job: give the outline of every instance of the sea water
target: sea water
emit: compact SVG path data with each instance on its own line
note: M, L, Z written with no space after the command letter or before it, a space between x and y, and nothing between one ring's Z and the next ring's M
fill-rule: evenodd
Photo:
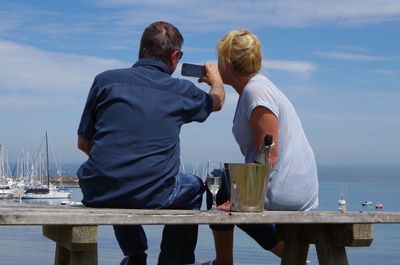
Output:
M400 211L400 167L326 167L319 166L320 192L320 206L319 210L336 211L338 198L343 189L348 211L375 211L374 203L380 201L383 205L383 211ZM42 236L41 226L0 226L0 265L54 265L55 243ZM396 224L374 225L374 240L369 248L346 248L350 265L400 265L400 225ZM235 264L280 264L280 260L258 246L255 242L239 229L235 228L234 253ZM99 265L106 265L118 264L123 256L114 237L112 226L99 226L98 245ZM196 261L207 261L214 257L214 246L211 231L207 225L200 225L198 242L196 250ZM149 250L147 252L149 256L148 265L156 264L159 251L162 230L163 226L144 226L148 239ZM314 246L310 245L308 260L313 264L319 264ZM75 187L72 194L72 201L79 201L82 195L79 189ZM366 207L360 204L366 200L374 201L373 205ZM48 199L47 203L57 204L61 201ZM38 202L27 201L23 203L36 203Z

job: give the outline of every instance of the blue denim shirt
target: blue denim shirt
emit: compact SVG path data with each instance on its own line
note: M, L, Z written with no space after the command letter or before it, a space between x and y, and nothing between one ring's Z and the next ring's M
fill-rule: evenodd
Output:
M180 150L179 133L182 125L194 121L202 122L211 114L212 104L212 98L205 92L196 87L192 82L183 79L171 78L167 67L162 61L146 58L136 62L132 68L112 70L97 75L91 88L82 116L78 131L80 137L90 140L92 145L91 151L88 159L78 170L79 181L83 194L83 203L88 206L96 207L157 208L163 206L173 189L175 175L179 172L180 160Z

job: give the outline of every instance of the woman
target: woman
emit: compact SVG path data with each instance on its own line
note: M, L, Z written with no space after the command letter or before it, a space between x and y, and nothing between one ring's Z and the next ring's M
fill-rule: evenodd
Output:
M232 86L239 95L238 101L234 118L232 131L247 164L256 161L263 144L264 136L268 134L273 136L275 146L270 152L268 161L272 168L270 175L265 205L266 210L277 210L308 211L318 206L318 182L315 158L304 132L300 121L293 106L286 96L265 76L259 74L262 63L261 47L259 39L248 30L236 30L226 34L217 44L218 60L218 67L224 83ZM216 253L216 260L208 264L223 265L233 264L233 226L210 226L213 230ZM243 230L253 238L264 248L279 256L283 254L283 242L279 242L276 238L274 225L238 225ZM229 204L225 203L218 208L229 211Z

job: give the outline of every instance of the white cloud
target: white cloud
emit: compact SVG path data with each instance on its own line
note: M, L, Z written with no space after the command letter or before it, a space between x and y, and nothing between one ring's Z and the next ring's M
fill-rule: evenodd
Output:
M382 104L380 105L388 107L391 106L397 106L393 108L397 108L400 109L400 91L395 91L389 92L391 91L384 92L378 91L375 91L371 92L366 92L360 93L361 95L377 104ZM397 116L397 120L400 124L400 118L399 120Z
M311 62L303 61L278 60L267 60L263 62L263 64L264 68L268 70L278 70L283 71L290 72L306 76L308 76L317 70L317 65Z
M345 61L361 61L359 62L366 61L390 61L398 59L395 57L388 57L371 55L359 54L354 53L338 52L316 52L315 54L319 55L319 56L331 59Z
M368 124L372 123L376 124L393 125L399 126L400 124L399 119L394 116L389 116L383 117L382 115L378 115L369 113L360 114L344 113L338 113L316 112L308 112L303 114L303 118L311 119L328 122L336 122L341 124L348 123L353 126L357 128L361 124L368 126Z
M373 73L380 74L386 76L396 76L400 75L400 71L393 70L381 69L376 69L378 70L374 70Z
M145 1L133 0L91 0L89 5L79 11L65 13L61 10L54 8L35 7L35 4L28 5L9 3L4 3L0 9L0 34L17 36L22 39L26 33L43 34L41 37L68 39L68 36L79 36L86 39L91 39L87 36L94 32L98 35L107 36L120 36L127 33L131 34L136 25L142 29L155 20L163 20L170 21L185 32L213 32L224 31L244 27L253 29L270 26L277 27L318 27L322 25L343 26L361 26L400 20L400 1L394 0L341 0L337 1L309 0L296 1L292 0L269 1L265 0L228 0L220 1L206 0L202 1L190 0ZM106 16L100 15L102 11L106 11ZM93 13L86 10L92 9ZM105 37L103 41L108 41Z
M47 104L58 104L61 96L63 102L68 98L72 100L78 95L81 96L86 94L96 74L105 70L109 69L129 66L129 64L112 59L107 59L90 56L49 52L29 46L6 41L0 41L0 57L2 61L0 73L0 88L2 99L1 106L8 105L18 98L19 103L40 105Z
M331 23L339 25L366 25L380 23L388 21L399 20L400 12L400 2L395 0L341 0L337 1L305 0L300 1L292 0L269 1L263 0L248 0L202 1L188 0L184 2L176 0L161 1L117 0L101 0L99 1L92 1L93 4L108 7L119 7L125 9L138 10L139 17L130 17L130 21L139 21L139 18L154 17L166 18L175 21L176 19L176 14L180 14L179 22L189 27L195 25L197 26L197 30L205 29L208 31L217 29L227 25L272 26L294 27L309 26L316 26L319 24Z

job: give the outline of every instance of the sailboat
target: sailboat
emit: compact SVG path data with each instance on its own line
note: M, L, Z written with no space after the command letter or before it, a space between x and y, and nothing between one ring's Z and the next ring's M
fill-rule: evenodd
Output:
M344 189L343 178L342 180L342 188L341 192L339 196L338 205L338 210L341 212L345 212L347 210L347 206L346 206L347 204L345 199L344 198Z
M345 197L341 194L338 201L338 210L342 212L345 212L347 210L346 201L344 198Z
M13 184L13 180L11 177L11 172L8 163L8 159L7 154L2 145L0 143L0 199L12 198L13 196L12 186Z
M71 197L71 193L68 191L59 189L50 183L50 176L49 153L49 149L48 136L46 131L45 136L45 147L46 169L45 167L47 181L47 185L42 184L42 179L38 180L34 179L37 177L43 177L43 159L41 151L37 154L34 163L32 163L31 169L27 183L25 185L23 194L19 195L21 199L67 199Z

